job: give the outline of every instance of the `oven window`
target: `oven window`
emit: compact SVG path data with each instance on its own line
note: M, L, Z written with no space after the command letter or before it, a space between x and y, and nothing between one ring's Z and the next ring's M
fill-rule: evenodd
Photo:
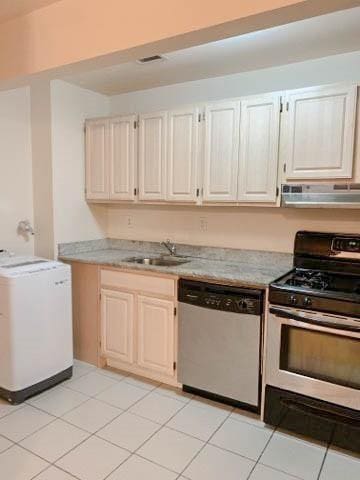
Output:
M295 327L283 324L281 332L280 368L294 373L344 386L360 389L360 339L353 338Z

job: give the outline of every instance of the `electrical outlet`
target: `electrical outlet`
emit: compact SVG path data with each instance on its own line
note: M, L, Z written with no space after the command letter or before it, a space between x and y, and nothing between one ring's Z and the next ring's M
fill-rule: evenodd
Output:
M133 217L129 215L127 216L126 217L126 223L128 229L133 228Z
M202 232L206 232L208 229L208 221L206 217L200 217L200 229Z

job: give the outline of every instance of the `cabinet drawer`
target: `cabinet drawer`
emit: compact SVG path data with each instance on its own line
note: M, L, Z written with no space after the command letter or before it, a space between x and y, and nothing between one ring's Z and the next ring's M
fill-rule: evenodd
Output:
M164 296L173 297L175 296L176 289L175 280L169 278L165 278L154 276L150 276L120 271L103 269L101 271L101 285L109 287L124 288L131 291L144 292L152 294L156 294Z

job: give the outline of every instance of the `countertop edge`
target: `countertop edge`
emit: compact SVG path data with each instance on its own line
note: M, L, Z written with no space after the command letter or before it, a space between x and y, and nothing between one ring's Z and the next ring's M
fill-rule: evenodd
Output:
M277 277L274 277L270 282L260 282L228 278L224 276L208 275L175 272L169 267L161 267L149 265L133 264L126 262L117 261L116 263L97 260L84 259L76 257L76 255L65 256L67 255L57 257L61 261L71 263L80 263L115 268L128 271L153 273L162 274L165 276L172 276L178 278L193 280L204 281L211 283L216 283L224 285L231 285L235 286L266 290L269 286ZM283 272L285 275L286 271Z

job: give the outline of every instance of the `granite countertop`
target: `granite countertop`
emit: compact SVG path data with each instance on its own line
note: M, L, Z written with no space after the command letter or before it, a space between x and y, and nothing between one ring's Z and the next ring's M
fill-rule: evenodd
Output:
M59 260L72 261L137 270L148 271L174 275L180 277L259 288L266 288L271 282L291 269L293 258L291 254L250 250L229 249L210 247L203 247L188 245L177 244L177 256L187 257L188 262L180 265L172 266L161 266L137 264L125 261L131 257L141 256L154 257L166 254L165 248L154 242L146 242L123 240L104 239L98 240L63 244L59 244Z

